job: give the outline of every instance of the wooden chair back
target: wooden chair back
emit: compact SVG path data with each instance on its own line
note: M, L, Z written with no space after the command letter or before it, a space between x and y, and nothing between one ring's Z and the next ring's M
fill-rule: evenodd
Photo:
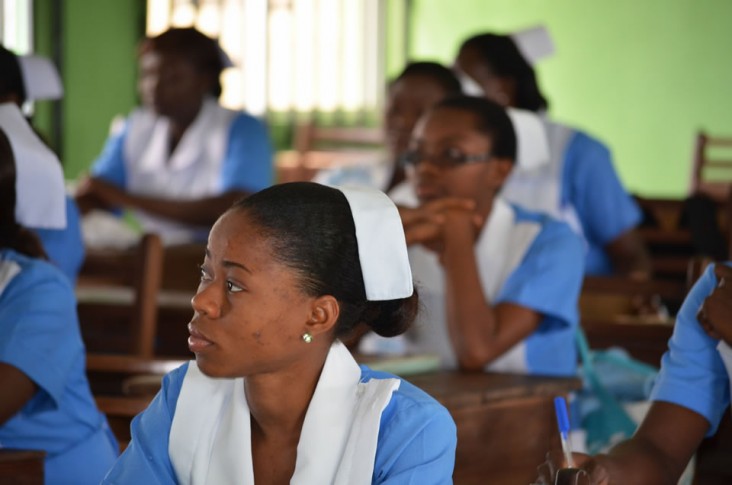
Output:
M80 317L84 314L82 307L88 302L83 297L85 289L95 293L96 289L101 292L115 288L132 291L132 300L128 304L130 342L128 353L141 357L152 357L154 353L157 322L158 300L161 285L163 262L163 248L159 236L155 234L145 234L138 245L133 249L122 251L89 251L79 276L77 291L79 295ZM103 319L103 310L94 318ZM88 322L93 326L97 322Z
M703 132L697 134L694 154L691 193L701 192L709 195L720 203L726 201L732 186L732 137L716 137L710 136Z
M384 142L383 129L376 127L325 127L319 126L314 122L309 122L296 125L293 140L293 150L279 152L277 158L277 179L279 183L304 180L311 180L319 170L333 167L339 165L347 165L357 163L372 162L381 158L381 148Z
M385 140L382 129L378 127L322 127L313 122L296 126L293 146L298 153L303 154L310 151L328 149L333 150L375 148L381 146Z

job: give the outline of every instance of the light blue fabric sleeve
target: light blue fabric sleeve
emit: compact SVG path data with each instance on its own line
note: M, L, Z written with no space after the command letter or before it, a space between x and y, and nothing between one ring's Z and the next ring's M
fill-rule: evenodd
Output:
M411 384L402 380L400 387L394 394L391 401L382 415L374 467L373 484L386 485L425 485L452 484L457 437L455 424L447 410L435 400ZM384 373L371 371L363 366L364 375L373 378L393 378L394 376Z
M41 241L48 257L67 277L74 287L85 255L80 222L80 215L79 210L73 198L66 196L66 204L67 226L63 229L34 229Z
M257 119L244 113L240 113L234 120L231 125L226 156L222 166L221 183L222 191L241 190L252 193L256 192L272 185L274 176L273 156L268 134L264 124Z
M691 410L703 416L710 424L708 435L714 434L724 413L730 406L730 380L717 349L718 341L707 335L699 323L696 316L706 297L710 295L718 283L712 266L710 265L694 286L685 300L677 316L673 334L669 342L669 348L662 358L662 366L651 395L651 400L673 403Z
M581 132L576 132L566 148L562 176L562 206L571 205L577 213L588 247L585 270L587 274L599 275L612 273L612 264L605 250L605 246L627 231L637 226L641 221L642 213L635 201L626 191L622 185L613 166L610 152L602 143Z
M177 402L187 370L188 362L164 377L161 389L150 404L147 409L133 419L131 426L131 442L104 479L102 484L176 484L177 480L168 453L169 436Z
M527 373L532 374L563 376L576 376L577 360L574 336L579 320L577 305L583 278L584 257L582 241L567 225L544 216L536 216L516 208L519 219L532 219L542 224L542 228L518 267L505 282L496 299L496 303L512 303L532 310L542 315L539 327L525 339Z
M583 248L581 239L565 224L543 216L538 221L542 224L542 228L530 246L520 264L504 283L494 303L511 303L531 309L543 315L540 331L549 331L553 328L576 327L578 320L577 304L583 278ZM526 212L516 209L520 220Z
M124 145L128 130L126 122L124 127L118 134L112 135L108 138L100 155L93 163L90 172L92 176L102 179L121 188L126 188L127 184L127 179L124 158Z
M20 370L38 385L41 391L33 399L33 412L58 409L71 378L73 368L82 346L78 333L76 318L76 300L70 285L59 271L46 262L38 260L31 260L21 256L19 260L23 269L9 284L0 296L0 360Z

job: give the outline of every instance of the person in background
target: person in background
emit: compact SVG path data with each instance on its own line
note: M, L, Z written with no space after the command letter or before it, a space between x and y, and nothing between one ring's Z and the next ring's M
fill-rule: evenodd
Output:
M468 38L461 44L454 66L466 84L466 92L479 93L503 106L538 113L545 129L531 135L534 146L545 146L547 151L544 163L530 167L519 166L505 184L502 195L508 200L532 210L545 212L566 222L585 239L587 253L585 271L589 275L621 274L643 279L650 277L651 272L650 259L636 228L641 219L641 211L635 202L624 189L613 167L610 152L601 142L578 130L552 121L544 115L549 105L539 88L533 68L519 48L520 43L510 36L485 33Z
M20 108L28 101L34 101L61 98L62 88L56 71L50 61L39 56L18 56L0 45L0 104L10 103ZM84 247L81 230L79 209L71 196L65 196L65 223L60 227L40 227L33 225L29 226L41 240L45 251L51 261L58 266L74 285L84 259ZM36 190L29 185L29 190ZM48 156L56 156L49 153Z
M440 64L432 62L411 62L404 69L389 85L384 116L386 144L385 162L374 166L341 167L319 172L313 181L328 185L362 185L375 187L387 192L404 180L404 168L400 162L400 157L407 149L411 133L418 119L435 103L446 97L461 94L460 82L451 70Z
M566 376L576 375L577 361L574 340L578 323L577 302L583 275L582 243L566 224L510 204L499 195L501 187L512 171L516 154L516 138L512 121L501 106L485 98L463 96L442 100L420 119L413 133L409 151L405 156L408 181L393 190L389 195L399 205L409 247L409 256L424 308L413 330L405 336L412 351L440 354L443 367Z
M714 435L724 413L729 412L732 375L732 286L726 279L732 280L732 262L709 266L688 295L678 315L668 350L662 358L662 367L651 396L653 404L636 433L632 438L615 446L609 453L591 457L579 454L574 458L579 467L587 471L592 485L663 485L676 483L704 437ZM544 473L551 474L556 467L548 465Z
M131 422L132 441L103 483L229 483L356 484L450 484L455 460L456 430L448 411L425 393L397 377L359 366L338 338L347 334L361 321L383 336L399 335L409 326L418 309L418 296L413 287L405 241L397 209L385 194L370 188L337 189L306 181L276 185L237 203L220 217L210 233L197 293L192 300L189 346L197 358L164 377L162 389L147 409Z
M45 451L44 475L46 484L98 484L118 455L118 445L105 417L96 407L85 375L85 353L77 319L74 293L66 277L54 265L47 263L42 245L33 232L20 225L16 218L17 202L24 190L38 191L38 197L57 194L55 205L63 207L63 183L56 161L45 158L27 158L16 163L35 167L33 180L17 178L15 154L27 157L30 152L17 149L26 141L16 138L10 140L0 128L0 389L0 447ZM58 217L58 212L46 211L46 217Z
M249 115L221 107L217 101L222 89L219 77L225 66L225 57L215 41L192 28L174 28L142 42L139 53L139 91L144 105L129 116L122 130L109 138L102 153L91 168L91 176L80 183L76 199L84 212L94 208L110 209L128 208L133 210L145 231L159 233L166 244L205 241L208 231L219 215L236 200L269 186L273 177L272 154L267 132L261 122Z

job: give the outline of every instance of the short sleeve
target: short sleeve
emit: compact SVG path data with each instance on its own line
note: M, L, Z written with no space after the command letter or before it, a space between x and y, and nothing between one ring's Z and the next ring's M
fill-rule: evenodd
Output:
M264 125L257 119L241 112L234 120L231 125L226 157L223 163L221 178L221 188L223 192L235 190L241 190L252 193L263 189L272 185L274 172L272 158L272 151L267 131Z
M67 226L63 229L35 229L50 260L64 273L74 287L84 258L84 245L81 231L79 210L73 199L67 195L66 202Z
M566 148L562 179L562 205L569 203L573 206L580 220L585 237L590 244L603 247L640 223L642 214L636 203L623 187L613 166L610 152L603 144L583 133L577 132Z
M582 283L584 270L584 253L582 241L566 224L546 219L541 230L527 251L519 266L507 279L494 303L511 303L531 309L543 315L541 331L550 330L554 327L564 328L577 326L578 320L577 302Z
M662 358L662 365L651 395L651 400L669 402L689 409L703 416L710 424L708 435L714 434L719 423L730 402L730 380L717 349L718 341L707 335L697 320L696 315L707 296L713 291L717 283L713 266L709 266L703 275L694 286L685 300L677 316L673 334L669 342L669 348Z
M121 188L126 188L127 180L124 158L124 145L127 134L127 123L119 133L111 135L106 141L102 152L94 162L90 171L92 176L101 179Z
M168 453L169 436L177 401L187 369L187 363L164 377L161 389L152 401L147 409L133 419L131 426L131 440L127 448L114 465L102 482L104 484L130 484L134 483L157 484L173 484L177 482Z
M0 361L17 368L34 381L47 398L35 399L36 405L42 408L58 409L68 384L73 377L74 365L83 351L83 345L79 336L74 294L69 283L56 268L43 261L34 261L24 267L10 282L0 296ZM18 264L11 260L6 260L4 264Z
M454 466L457 437L455 424L447 410L436 402L425 403L401 402L393 400L382 415L382 427L379 432L379 437L373 483L383 485L426 485L451 484Z

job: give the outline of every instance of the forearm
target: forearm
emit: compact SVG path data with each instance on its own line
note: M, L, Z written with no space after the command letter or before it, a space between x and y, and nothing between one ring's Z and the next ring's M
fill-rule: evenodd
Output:
M650 441L636 437L614 447L608 455L599 455L594 459L606 469L608 478L608 485L675 485L683 471L686 464L681 465L672 460Z
M478 271L472 240L461 242L449 237L442 255L442 261L445 274L446 313L449 336L459 364L463 368L469 370L479 370L498 355L497 342L497 320L495 310L484 294Z
M187 224L206 226L211 226L221 214L230 208L234 202L249 194L237 190L213 197L188 200L181 200L126 194L123 202L125 206L179 222Z
M630 229L606 245L606 250L612 262L615 273L631 277L635 279L650 279L652 275L652 266L650 256L638 231L634 229Z
M5 389L11 389L14 391L0 394L0 427L2 425L20 411L36 392L36 385L27 375L17 368L11 365L0 362L0 388Z

